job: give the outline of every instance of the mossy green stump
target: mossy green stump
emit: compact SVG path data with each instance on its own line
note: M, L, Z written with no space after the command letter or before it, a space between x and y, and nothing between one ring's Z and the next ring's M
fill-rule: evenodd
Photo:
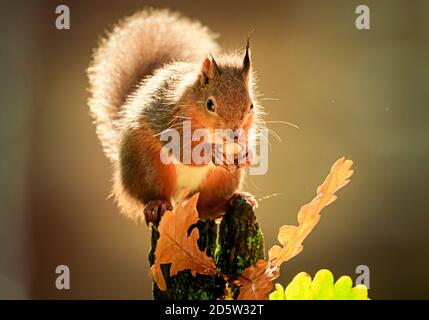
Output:
M166 280L167 290L162 292L153 282L153 295L155 300L206 300L223 299L228 285L235 298L239 292L239 288L234 284L234 280L238 280L243 271L258 260L264 258L264 244L262 232L257 222L252 204L243 196L238 196L233 200L222 219L219 226L212 220L200 221L194 226L199 229L200 237L198 241L199 248L203 250L207 249L206 254L214 258L219 275L209 276L198 275L194 277L189 270L179 272L176 276L170 277L169 273L170 265L162 265L163 274ZM149 255L150 266L154 264L154 254L159 235L158 231L152 227L151 249ZM223 275L228 276L226 281Z

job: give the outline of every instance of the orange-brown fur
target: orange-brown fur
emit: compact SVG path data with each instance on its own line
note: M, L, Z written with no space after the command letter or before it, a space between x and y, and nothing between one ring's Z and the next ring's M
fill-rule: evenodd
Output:
M113 194L122 211L130 217L140 218L146 205L152 201L171 203L178 192L176 188L177 169L174 164L162 164L160 157L161 143L158 134L172 126L178 126L185 119L191 119L193 130L200 128L217 129L249 129L258 123L261 111L254 92L254 75L251 69L248 48L245 54L218 54L218 47L211 32L199 24L166 11L149 10L140 12L120 22L95 51L94 59L88 71L90 83L90 110L97 126L97 132L106 154L112 162L114 174ZM194 193L200 192L198 209L202 217L211 218L218 216L225 209L227 202L239 188L243 177L241 170L230 172L221 167L212 166ZM215 111L211 112L206 107L208 97L214 101Z

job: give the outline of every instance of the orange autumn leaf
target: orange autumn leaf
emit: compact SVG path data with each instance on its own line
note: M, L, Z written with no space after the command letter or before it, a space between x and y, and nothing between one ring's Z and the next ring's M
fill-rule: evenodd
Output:
M339 189L349 183L349 179L353 173L351 169L353 162L344 158L340 158L332 167L329 174L323 183L317 189L316 197L309 203L301 207L298 216L298 226L283 225L279 230L278 239L282 246L275 245L269 250L268 254L269 258L267 262L263 260L259 260L256 266L247 268L243 273L244 279L241 283L239 299L266 299L272 287L272 281L278 277L281 264L289 260L301 252L303 248L302 244L305 239L318 223L320 219L320 213L322 209L335 201L337 197L335 194Z
M298 216L298 226L291 226L285 225L280 228L278 235L278 240L284 246L282 247L275 245L269 251L269 262L275 266L279 266L283 263L289 260L301 252L303 248L302 244L304 240L314 228L320 220L320 213L323 208L334 202L338 198L335 194L338 190L348 184L353 173L351 169L353 162L350 160L346 160L344 157L336 161L332 167L329 174L323 183L317 189L317 195L311 202L301 207Z
M166 211L160 222L158 229L160 236L158 240L155 252L155 262L151 269L151 274L159 289L164 291L167 289L165 280L161 270L161 264L171 264L170 272L170 276L174 276L180 271L189 269L195 277L196 273L206 275L212 275L216 274L216 267L213 259L207 256L205 252L200 250L197 244L199 236L199 232L197 228L193 229L188 237L188 231L191 226L198 222L198 213L196 209L199 194L195 194L184 205L183 203L187 193L184 193L173 211Z
M240 292L237 300L264 300L268 299L268 294L272 291L273 285L272 280L273 280L279 277L279 268L269 266L267 261L260 259L256 262L255 266L251 266L244 270L244 271L240 277Z

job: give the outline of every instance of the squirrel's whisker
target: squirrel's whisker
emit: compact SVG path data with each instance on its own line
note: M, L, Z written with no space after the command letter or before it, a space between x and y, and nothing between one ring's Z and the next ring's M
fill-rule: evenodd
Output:
M270 198L278 196L283 194L277 193L273 193L271 194L267 195L257 199L258 202L260 202L264 200L270 199Z
M275 121L263 121L266 123L279 124L283 124L288 125L297 129L299 129L301 128L297 125L293 123L285 121L277 120L273 120Z
M279 99L277 98L272 98L266 97L268 98L261 98L260 101L279 101Z
M177 130L181 128L181 126L185 123L183 122L179 122L181 123L176 123L172 125L158 133L154 135L154 137L158 136L162 134L171 130Z

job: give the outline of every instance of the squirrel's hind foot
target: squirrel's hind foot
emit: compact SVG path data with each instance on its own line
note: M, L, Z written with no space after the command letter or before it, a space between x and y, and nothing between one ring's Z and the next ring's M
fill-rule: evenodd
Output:
M173 208L170 202L162 200L150 200L146 205L144 209L144 214L146 225L147 223L148 227L150 222L156 226L158 225L165 211L170 210L174 209Z

